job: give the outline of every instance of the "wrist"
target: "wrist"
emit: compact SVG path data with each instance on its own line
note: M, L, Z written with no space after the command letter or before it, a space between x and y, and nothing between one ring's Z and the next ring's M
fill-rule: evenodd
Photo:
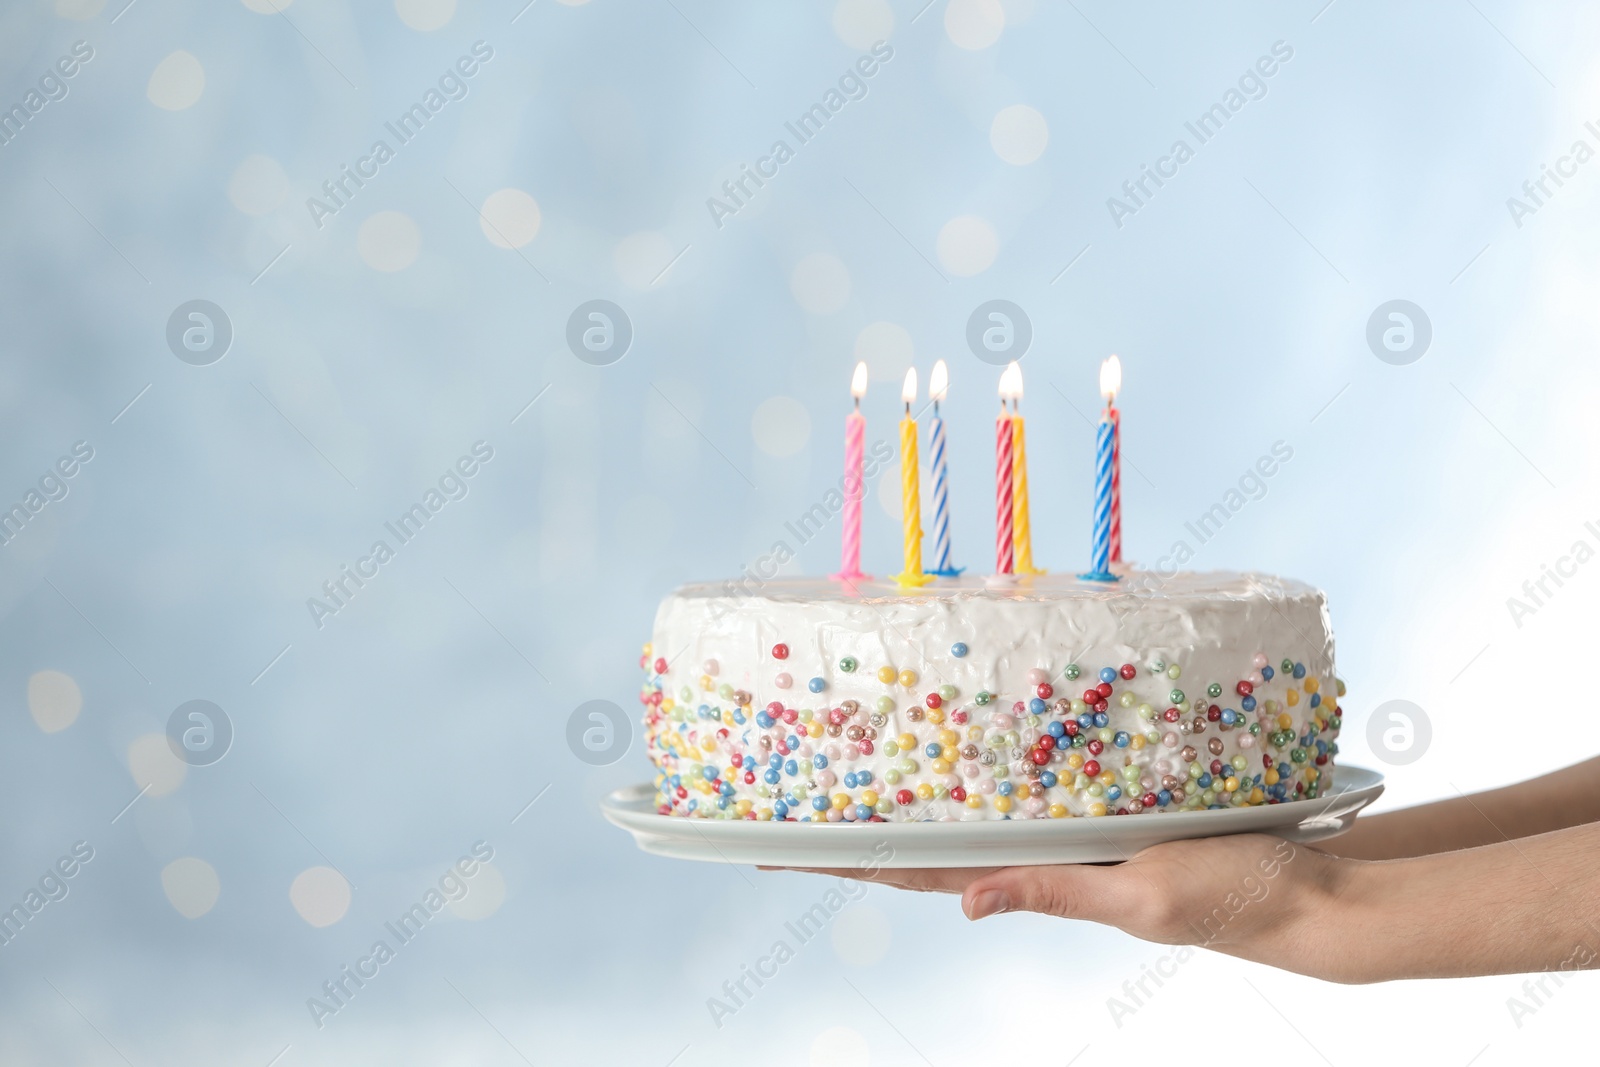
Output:
M1309 852L1317 861L1296 900L1296 923L1307 964L1296 969L1324 980L1346 984L1360 984L1382 981L1389 977L1380 965L1384 955L1375 942L1376 920L1382 911L1374 904L1381 899L1388 862L1340 858Z

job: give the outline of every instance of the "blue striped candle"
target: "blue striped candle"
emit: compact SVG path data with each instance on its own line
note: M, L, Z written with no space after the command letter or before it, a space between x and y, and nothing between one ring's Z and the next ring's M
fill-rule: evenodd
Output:
M1110 551L1112 479L1114 448L1114 427L1110 419L1104 415L1097 426L1095 464L1095 489L1091 554L1091 572L1079 576L1084 579L1098 581L1117 581L1116 576L1109 571Z
M948 372L944 361L940 360L935 365L930 380L930 395L933 401L933 413L930 425L931 474L933 479L934 529L934 566L927 572L943 577L956 577L965 569L952 567L949 526L948 471L945 425L940 413L939 402L946 398L948 387Z

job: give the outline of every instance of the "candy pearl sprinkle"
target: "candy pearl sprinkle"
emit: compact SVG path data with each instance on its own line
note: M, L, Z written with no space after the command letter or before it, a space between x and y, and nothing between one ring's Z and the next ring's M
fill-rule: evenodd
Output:
M641 661L646 683L641 691L650 752L658 767L656 807L660 814L709 819L843 824L884 821L1061 818L1252 807L1326 796L1334 784L1344 685L1303 661L1289 660L1284 670L1249 660L1208 679L1211 663L1176 663L1138 648L1088 667L986 661L982 679L994 689L933 683L931 665L864 664L855 656L808 661L809 641L762 658L768 670L729 672L746 690L721 681L716 660L705 660L693 677L675 678L647 647ZM789 688L810 692L814 708L787 707ZM1192 697L1173 684L1189 669Z

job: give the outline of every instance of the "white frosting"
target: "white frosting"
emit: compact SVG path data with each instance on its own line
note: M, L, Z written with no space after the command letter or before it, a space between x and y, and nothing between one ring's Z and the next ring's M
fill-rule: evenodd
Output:
M1208 775L1214 758L1224 763L1211 803L1249 803L1249 777L1262 774L1262 798L1271 795L1262 754L1290 767L1284 800L1328 784L1332 754L1318 767L1316 742L1332 743L1335 687L1332 637L1323 593L1300 582L1258 574L1133 572L1113 584L1054 574L1001 581L969 576L904 590L891 582L800 579L684 586L660 605L648 661L666 660L666 672L647 683L646 698L659 686L662 702L647 713L651 758L687 788L672 810L731 817L743 800L758 817L788 793L800 800L788 817L820 816L809 799L819 793L849 795L851 815L867 788L884 798L926 784L939 795L877 809L887 819L1042 817L1056 804L1074 816L1119 807L1175 778L1186 798L1158 810L1183 810L1205 793L1188 771L1192 761ZM1102 752L1055 749L1041 767L1025 753L1052 722L1081 717L1057 702L1077 698L1100 681L1101 669L1136 667L1133 679L1115 678L1105 727L1079 726L1090 739L1111 732ZM849 699L860 707L834 736L800 736L794 776L780 769L775 787L763 781L775 743L797 735L806 709L817 728ZM946 729L959 734L958 751L971 743L997 753L993 764L958 757L940 774L924 750ZM734 774L726 808L694 784L710 765L720 780L748 755L756 760L754 784ZM1117 799L1094 795L1066 760L1074 753L1116 774ZM1059 779L1037 799L1021 797L1030 764ZM1043 716L1013 710L1036 696L1035 683L1046 678L1053 688ZM755 720L774 700L800 717L763 728ZM939 701L944 723L929 722L926 695L954 686L953 699ZM885 666L917 673L914 684L881 683L877 671ZM1270 743L1281 713L1291 716L1293 741L1280 747ZM1202 703L1233 712L1241 721L1229 729L1202 713ZM885 747L906 732L916 737L916 751L889 755ZM1235 685L1254 676L1255 709L1246 711ZM863 755L846 734L852 724L864 728L873 751ZM947 796L952 784L982 799L977 807ZM1217 797L1228 776L1246 779L1235 794ZM1301 680L1280 670L1285 657L1304 666ZM723 694L725 685L751 696L742 708ZM1012 803L996 805L1003 780L1013 784ZM847 771L871 783L847 789L841 782ZM886 718L872 719L886 695L894 703ZM831 755L822 771L812 765L817 754ZM852 673L839 668L846 656L859 664ZM1260 678L1260 655L1275 676ZM1181 759L1186 745L1196 749L1196 761ZM916 770L890 774L910 758ZM772 649L786 644L787 659L775 659ZM1076 681L1065 677L1070 663L1081 670ZM1118 731L1128 735L1128 747L1113 744ZM820 694L807 689L812 678L823 680ZM1162 717L1174 705L1180 722Z

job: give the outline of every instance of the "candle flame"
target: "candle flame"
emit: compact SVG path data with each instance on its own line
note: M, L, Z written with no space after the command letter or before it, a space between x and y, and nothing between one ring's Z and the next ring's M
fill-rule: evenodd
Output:
M851 382L851 395L858 400L862 398L867 390L868 380L868 366L863 360L857 364L854 370Z
M1121 387L1122 374L1120 361L1117 355L1114 354L1102 363L1099 379L1101 392L1108 402L1114 402L1115 398Z
M1001 377L999 387L999 395L1002 401L1007 399L1020 400L1023 394L1022 376L1018 362L1012 361L1007 366Z
M910 367L907 372L902 391L902 401L909 406L917 399L917 373L915 367Z
M947 365L943 359L937 361L931 374L929 386L930 398L935 401L943 401L947 397L949 382Z

